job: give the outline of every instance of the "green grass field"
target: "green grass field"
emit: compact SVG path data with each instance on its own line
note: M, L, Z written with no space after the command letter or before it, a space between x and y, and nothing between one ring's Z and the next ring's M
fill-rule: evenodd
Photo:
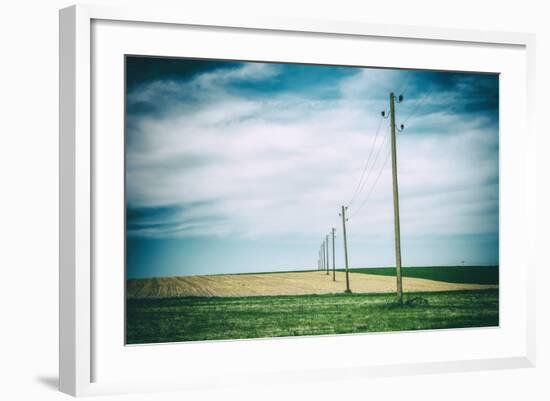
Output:
M455 283L490 284L499 284L499 273L498 266L432 266L428 267L403 267L401 276L406 277L420 278ZM391 276L395 276L395 268L352 268L349 272Z
M168 299L127 299L127 344L135 344L188 341L257 338L291 336L435 329L497 326L499 322L498 315L498 289L488 290L405 294L405 305L396 305L394 294L342 294L219 298L201 298L197 297Z

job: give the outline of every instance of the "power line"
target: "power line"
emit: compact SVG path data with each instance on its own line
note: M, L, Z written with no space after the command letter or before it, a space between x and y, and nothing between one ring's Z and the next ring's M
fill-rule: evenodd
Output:
M370 188L365 198L358 209L357 208L350 217L356 216L364 206L365 206L374 190L381 175L384 170L389 159L390 152L388 149L386 156L373 184ZM369 171L369 175L365 181L365 183L369 180L370 174L373 170L379 155L383 147L384 143L383 143L372 166L372 169ZM416 105L412 113L407 117L405 121L409 119L416 110L418 109L420 100ZM400 131L396 130L397 135L399 135ZM386 140L388 137L387 135L384 139ZM426 97L421 101L425 101ZM390 125L387 126L390 127Z
M387 135L387 132L389 132L389 124L386 130L386 134L380 146L372 164L367 174L367 176L359 192L361 193L365 187L372 173L373 172L382 150L386 146L389 135Z
M389 159L390 151L388 151L385 158L384 162L382 165L381 169L380 169L372 187L358 209L349 217L353 217L357 215L364 206L365 206L374 190L381 175L381 174L384 170Z
M356 187L353 195L351 199L348 203L347 206L349 207L354 201L357 195L359 194L358 191L362 183L367 169L370 163L371 158L378 138L383 119L382 115L379 120L379 123L372 143L370 149L369 155L367 159L367 161L362 171L362 173L359 181Z
M414 115L421 105L425 103L429 98L429 96L425 96L425 97L417 101L417 102L409 115L403 120L402 124L404 124Z
M390 118L389 128L391 128L391 150L387 153L375 179L365 198L357 210L354 211L352 217L358 214L369 200L389 159L389 155L392 154L392 178L394 221L395 246L396 264L396 290L398 302L402 304L403 293L401 267L401 243L399 209L399 201L397 171L397 154L396 150L397 144L396 137L398 133L404 129L404 123L400 125L400 129L396 126L395 115L395 104L403 102L403 95L395 96L394 92L390 92L389 96L390 110L389 118ZM382 151L385 147L388 135L384 136L370 170L368 168L375 146L376 148L376 141L381 124L380 123L365 167L361 175L360 181L348 206L353 202L358 194L361 193L375 168L377 162ZM349 208L346 206L342 206L342 213L344 240L344 246L346 253L346 274L348 270L346 238L345 211ZM427 99L425 98L418 101L412 111L403 122L409 120L416 111ZM408 84L408 79L405 83L405 91ZM385 112L382 112L382 117L385 117ZM367 168L368 172L364 180L365 175ZM349 290L349 283L348 288L347 293Z
M361 187L359 191L359 195L362 192L366 185L370 177L379 158L380 154L386 143L389 136L387 133L384 137L382 142L379 148L375 158L367 174L366 178ZM386 132L389 131L389 124L387 129Z
M404 95L410 84L411 80L412 73L411 71L407 71L406 73L406 77L404 79L403 84L401 88L397 93L400 93L402 95Z

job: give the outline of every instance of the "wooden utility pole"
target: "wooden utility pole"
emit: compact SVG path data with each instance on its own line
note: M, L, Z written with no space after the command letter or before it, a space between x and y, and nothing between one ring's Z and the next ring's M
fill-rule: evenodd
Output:
M325 249L324 243L323 241L322 248L322 259L321 270L324 271L325 267L325 254L326 250Z
M351 293L349 282L349 276L348 259L347 244L346 225L346 221L345 212L348 208L342 205L341 218L342 216L343 234L344 248L345 262L346 284L346 293Z
M398 303L402 303L402 288L401 265L400 229L399 214L399 200L398 189L397 166L396 143L395 109L395 97L393 91L390 95L390 115L391 137L392 170L393 194L394 216L395 249L396 259L397 296Z
M337 230L333 227L331 230L332 236L332 258L333 276L333 281L336 281L335 274L335 230Z
M326 256L326 274L329 275L330 266L329 259L329 238L328 233L325 237L326 249L327 249Z
M323 248L322 244L319 248L319 270L322 270L323 268Z

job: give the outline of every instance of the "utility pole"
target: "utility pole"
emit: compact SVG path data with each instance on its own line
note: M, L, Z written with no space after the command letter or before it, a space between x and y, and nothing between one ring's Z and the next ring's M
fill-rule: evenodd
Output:
M391 137L392 169L393 195L394 217L395 248L396 260L397 295L398 303L402 303L402 288L401 265L400 229L399 214L399 202L398 187L397 166L396 143L395 108L395 97L393 91L390 95L390 115ZM400 96L398 101L402 101L402 96Z
M326 275L329 275L330 266L329 259L329 238L328 233L325 237L326 249L327 249L326 258Z
M323 241L322 248L322 263L321 268L322 266L322 271L324 271L325 265L325 250L324 243Z
M325 250L324 241L321 247L322 251L322 270L326 269L325 268Z
M346 284L346 293L351 293L349 282L349 275L348 260L347 243L346 226L346 222L347 220L345 216L345 212L348 208L342 205L342 209L340 215L342 218L343 232L344 248L345 262Z
M333 273L333 281L336 281L335 274L335 230L337 230L333 227L331 230L332 236L332 255Z

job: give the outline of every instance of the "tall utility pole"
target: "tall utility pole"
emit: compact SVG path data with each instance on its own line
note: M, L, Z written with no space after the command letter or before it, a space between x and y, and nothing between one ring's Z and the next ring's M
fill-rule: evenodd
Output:
M332 236L332 256L333 274L333 281L336 281L335 274L335 230L337 230L333 227L331 230Z
M347 209L347 207L343 206L340 215L342 218L344 247L345 261L346 285L346 293L351 293L349 282L349 273L348 262L347 241L346 228L346 224L347 218L346 220L345 212Z
M401 265L400 229L399 214L399 201L398 188L397 167L396 144L395 107L395 97L393 91L390 95L390 115L391 137L392 169L393 194L394 216L395 249L396 259L397 296L398 303L402 303L402 288ZM400 101L402 99L401 95L399 99Z
M329 236L327 235L325 236L326 250L327 248L326 257L326 274L329 275L330 264L329 261Z

